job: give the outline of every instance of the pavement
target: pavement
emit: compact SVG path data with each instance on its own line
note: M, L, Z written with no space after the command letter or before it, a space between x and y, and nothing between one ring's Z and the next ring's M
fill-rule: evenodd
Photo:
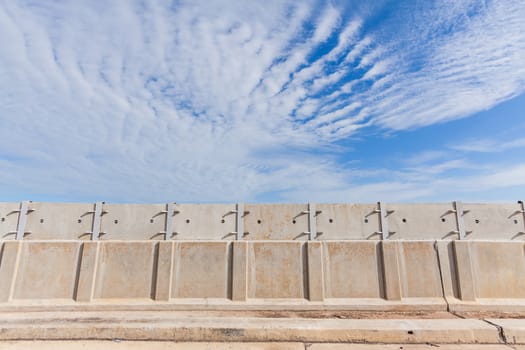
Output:
M503 318L509 315L481 315L477 318L470 314L468 319L452 313L418 314L377 314L292 314L207 312L139 311L79 311L73 312L0 312L0 349L146 349L150 350L189 349L275 349L294 350L299 349L318 350L333 349L337 350L414 349L472 349L488 350L511 349L525 350L525 318Z
M454 344L434 344L430 345L422 344L352 344L330 343L317 344L305 343L284 343L280 342L262 343L224 343L210 342L206 343L198 342L184 342L180 343L172 342L140 341L131 342L129 341L9 341L7 342L0 342L0 350L17 350L28 349L51 350L89 350L93 349L102 350L173 350L401 350L510 350L514 349L518 350L525 349L525 347L505 345L496 345L464 344L460 345Z

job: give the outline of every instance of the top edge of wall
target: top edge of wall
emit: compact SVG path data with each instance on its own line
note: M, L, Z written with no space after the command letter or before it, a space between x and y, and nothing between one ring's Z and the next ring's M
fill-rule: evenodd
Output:
M300 205L311 202L321 205L376 205L379 201L359 202L328 202L320 201L298 202L249 202L239 201L242 203L249 205ZM116 202L106 201L96 201L104 204L119 205L164 205L167 203L172 203L180 205L232 205L240 202L185 202L171 201L151 203ZM395 202L381 201L390 205L430 205L449 204L454 201L427 202ZM500 202L499 201L489 202L471 202L458 200L467 205L510 205L520 203L521 200ZM32 203L66 205L91 205L96 202L72 202L50 201L40 201L24 200ZM0 201L0 204L5 205L14 204L18 204L21 202L7 201Z

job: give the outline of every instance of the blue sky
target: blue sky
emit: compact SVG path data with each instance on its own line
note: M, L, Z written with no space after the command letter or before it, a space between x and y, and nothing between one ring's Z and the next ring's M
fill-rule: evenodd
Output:
M523 0L474 1L466 0L418 1L300 1L272 0L243 2L222 0L162 1L0 1L0 200L144 202L339 202L513 201L525 198L525 7Z

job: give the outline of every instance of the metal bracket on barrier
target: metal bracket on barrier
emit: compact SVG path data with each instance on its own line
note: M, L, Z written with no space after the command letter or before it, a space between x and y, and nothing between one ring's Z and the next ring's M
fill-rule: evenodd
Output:
M525 229L525 205L523 201L518 201L519 206L520 204L520 208L519 213L520 211L523 217L524 231ZM525 234L525 231L524 232Z
M453 201L454 210L451 211L454 212L456 216L457 228L459 229L455 232L459 234L459 239L462 240L466 238L466 233L463 215L467 212L463 210L462 202L458 201Z
M25 232L25 228L27 220L27 215L28 213L34 211L28 208L29 204L29 201L22 201L20 204L20 209L16 212L19 212L16 235L16 240L21 240L24 238Z
M166 208L165 232L165 240L170 240L172 239L174 234L173 229L173 217L175 213L174 207L174 203L167 203Z
M244 230L243 220L244 212L244 207L243 203L238 203L236 206L236 236L237 240L241 240L243 238Z
M236 205L236 209L231 211L224 215L223 216L223 217L229 214L231 214L235 213L236 215L236 231L232 232L230 232L231 235L235 234L237 240L242 240L243 237L245 232L244 231L244 216L245 214L249 214L249 211L245 211L244 208L244 204L242 203L237 203Z
M388 239L390 234L388 224L388 215L394 212L394 210L387 210L386 204L381 201L377 202L379 208L373 211L379 214L379 220L381 227L381 232L378 233L381 234L383 240L387 240Z
M315 239L317 235L316 222L316 213L315 204L313 203L308 203L308 208L309 222L308 220L309 226L309 239L311 240Z
M308 214L308 223L309 231L305 232L302 233L304 234L308 234L309 236L309 240L314 240L320 232L318 234L316 227L316 215L322 213L322 211L317 211L315 207L315 203L309 202L308 205L308 210L300 212L302 213L300 214Z
M101 220L102 212L103 202L96 202L95 205L95 209L93 213L92 235L92 240L98 240L100 236L100 232Z
M177 234L177 232L174 232L173 227L173 221L172 217L176 214L181 212L174 209L176 208L174 207L176 203L167 203L166 206L166 210L162 210L153 216L151 219L152 220L156 217L161 215L165 215L165 224L164 231L160 231L156 234L154 236L160 235L163 234L165 238L165 240L169 240L173 238L173 236Z

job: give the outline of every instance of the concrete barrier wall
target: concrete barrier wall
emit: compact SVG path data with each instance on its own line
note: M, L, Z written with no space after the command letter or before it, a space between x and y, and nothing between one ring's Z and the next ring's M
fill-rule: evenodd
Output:
M0 203L0 310L47 307L80 309L87 308L257 309L372 310L492 310L525 311L525 251L522 204L373 204L194 205L190 204L128 205L90 204Z
M1 302L19 304L55 300L59 302L92 302L161 301L175 303L203 305L213 302L226 305L234 301L249 304L272 305L276 303L305 305L311 302L319 306L323 303L366 308L366 299L373 306L402 304L405 298L421 298L423 304L445 305L442 295L436 254L432 242L391 242L369 241L342 242L266 241L233 242L199 241L164 242L142 241L105 241L95 242L57 241L5 241L1 248L0 272L1 282Z
M467 203L411 204L248 204L241 206L242 214L235 204L110 204L100 203L98 212L95 204L72 204L27 202L25 213L20 213L22 203L0 203L0 240L22 239L27 240L196 240L361 240L396 239L414 240L429 239L444 239L501 240L525 240L523 204L471 204Z
M260 309L417 310L496 310L525 310L525 247L523 242L458 241L222 241L101 241L97 242L24 240L20 241L4 241L0 247L0 310L12 307L100 308L166 307L176 309Z
M523 242L483 241L460 241L446 242L442 241L437 243L442 270L444 295L452 311L474 311L478 310L515 312L525 310L525 246Z

